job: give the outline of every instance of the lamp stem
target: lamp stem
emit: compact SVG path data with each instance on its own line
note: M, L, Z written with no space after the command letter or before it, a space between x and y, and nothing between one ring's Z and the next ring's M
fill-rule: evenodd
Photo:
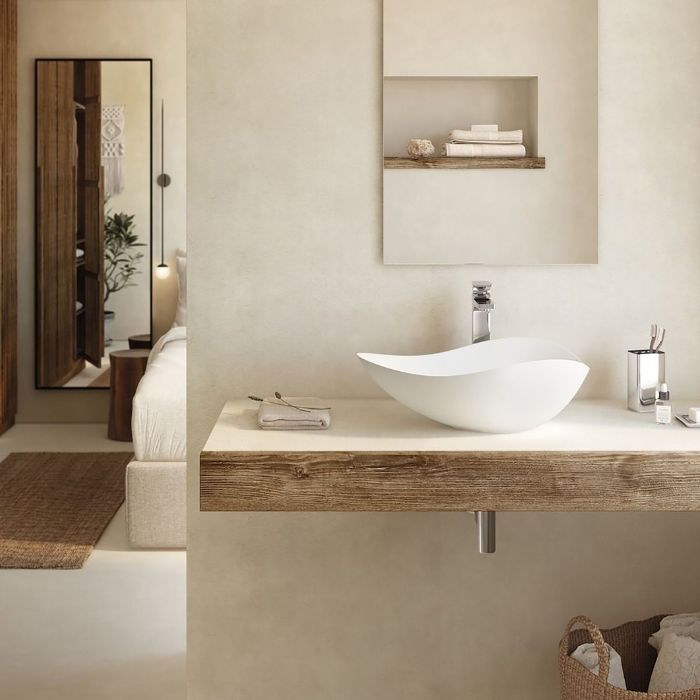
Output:
M161 101L161 180L161 265L164 265L164 202L166 185L165 180L164 154L165 148L165 127L164 104L164 98Z

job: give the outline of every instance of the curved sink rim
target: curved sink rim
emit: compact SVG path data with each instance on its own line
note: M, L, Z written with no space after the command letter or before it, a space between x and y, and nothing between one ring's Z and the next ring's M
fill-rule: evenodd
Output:
M554 342L534 337L512 336L459 347L440 352L420 355L396 355L376 353L356 353L359 359L371 365L387 370L411 376L431 378L448 378L477 375L489 372L503 370L508 368L546 362L569 362L584 366L588 372L591 368L568 349ZM428 360L437 363L437 358L458 355L468 356L473 353L489 355L488 347L511 345L518 343L523 343L547 349L550 356L519 360L515 358L502 358L501 362L467 368L455 367L451 370L443 370L437 367L431 368L439 371L420 370L417 368L397 367L395 362Z

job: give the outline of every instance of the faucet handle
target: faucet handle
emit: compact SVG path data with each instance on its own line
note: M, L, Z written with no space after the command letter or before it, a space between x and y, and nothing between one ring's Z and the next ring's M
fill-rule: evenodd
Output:
M492 284L490 281L472 281L473 299L480 302L490 302L490 296Z

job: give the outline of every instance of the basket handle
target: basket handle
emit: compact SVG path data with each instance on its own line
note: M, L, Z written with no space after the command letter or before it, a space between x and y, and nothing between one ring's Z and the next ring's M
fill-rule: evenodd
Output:
M568 656L569 639L573 628L577 625L583 625L590 635L597 652L599 660L599 679L607 685L610 666L610 654L600 630L587 616L576 616L570 620L566 628L565 634L560 642L560 657Z

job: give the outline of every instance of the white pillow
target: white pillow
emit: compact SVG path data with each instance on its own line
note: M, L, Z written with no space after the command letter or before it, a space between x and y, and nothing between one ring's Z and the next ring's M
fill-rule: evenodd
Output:
M678 692L700 687L700 642L692 638L669 633L663 639L656 663L650 680L649 693Z
M173 327L182 326L187 326L187 279L186 266L187 262L186 251L179 249L176 252L176 266L178 285L178 299L175 319Z

